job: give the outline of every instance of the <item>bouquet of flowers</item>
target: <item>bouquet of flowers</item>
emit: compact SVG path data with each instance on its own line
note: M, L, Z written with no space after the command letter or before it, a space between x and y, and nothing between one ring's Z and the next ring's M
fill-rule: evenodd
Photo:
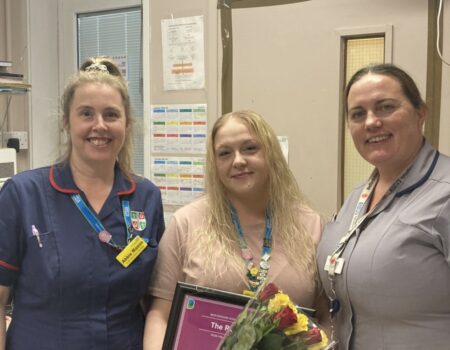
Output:
M287 294L282 293L275 284L269 283L257 292L256 296L250 300L220 344L218 349L223 350L273 350L277 349L292 350L318 350L325 349L328 343L327 335L303 312L298 310L292 302Z

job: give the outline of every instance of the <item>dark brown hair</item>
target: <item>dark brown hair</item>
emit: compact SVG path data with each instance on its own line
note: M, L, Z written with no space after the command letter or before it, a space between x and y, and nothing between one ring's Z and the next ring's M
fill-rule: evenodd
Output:
M375 74L388 76L398 81L404 94L411 104L417 109L419 109L426 105L421 96L418 87L410 75L400 68L392 64L374 64L362 68L353 75L347 84L345 91L344 104L345 112L348 113L348 107L347 103L349 92L352 86L363 77L368 74Z

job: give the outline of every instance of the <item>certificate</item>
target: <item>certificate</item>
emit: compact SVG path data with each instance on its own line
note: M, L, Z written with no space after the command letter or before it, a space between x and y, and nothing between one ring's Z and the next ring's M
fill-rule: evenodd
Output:
M192 349L215 350L220 343L223 337L243 309L249 298L243 295L198 286L180 282L178 281L171 309L164 341L163 349L168 349L187 350Z

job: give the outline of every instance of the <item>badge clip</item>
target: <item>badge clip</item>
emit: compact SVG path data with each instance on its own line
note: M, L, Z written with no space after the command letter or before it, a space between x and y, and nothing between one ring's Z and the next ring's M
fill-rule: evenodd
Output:
M324 270L328 272L328 273L332 275L337 274L341 274L342 272L345 260L342 258L338 258L330 256L328 256L325 263Z
M140 236L136 236L116 257L116 261L117 260L126 268L143 252L148 245Z

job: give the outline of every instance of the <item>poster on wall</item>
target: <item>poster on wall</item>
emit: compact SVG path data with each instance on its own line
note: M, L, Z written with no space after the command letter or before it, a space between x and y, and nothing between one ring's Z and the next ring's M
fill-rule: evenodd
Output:
M161 191L162 198L164 205L184 205L192 201L204 193L205 185L205 157L153 157L151 175L152 180Z
M204 32L203 16L194 16L192 17L174 18L161 20L162 42L163 70L164 90L204 89L205 85L204 48Z
M179 104L175 105L153 105L151 111L151 153L169 153L184 154L199 153L204 154L206 151L207 119L206 104L188 104L186 105Z

